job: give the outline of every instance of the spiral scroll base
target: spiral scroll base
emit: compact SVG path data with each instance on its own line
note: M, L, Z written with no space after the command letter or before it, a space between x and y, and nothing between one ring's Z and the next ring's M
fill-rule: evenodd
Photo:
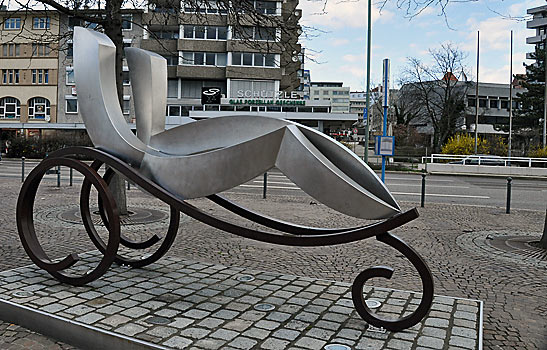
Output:
M95 148L81 147L71 147L54 152L31 172L23 184L17 203L17 222L19 233L24 249L35 264L48 272L60 281L74 285L83 285L101 277L108 269L113 262L134 267L143 267L160 259L168 250L174 242L178 229L181 212L201 222L221 230L258 241L288 246L329 246L357 241L375 236L378 240L391 246L403 254L417 270L422 281L423 289L423 297L417 310L410 315L398 320L387 320L373 314L364 301L363 290L365 283L370 279L376 277L392 278L393 270L387 267L374 267L361 272L357 277L352 288L353 300L357 311L362 318L370 324L390 330L396 331L411 327L421 321L430 309L433 296L433 281L430 270L420 256L400 239L387 232L403 225L418 217L417 209L412 209L385 220L368 225L346 228L321 228L301 226L269 217L242 207L218 195L207 196L207 198L229 211L245 219L280 232L275 233L248 228L217 218L177 197L149 179L141 175L138 170L108 153ZM65 271L80 261L78 254L71 254L59 262L53 262L42 249L36 235L33 219L34 202L38 187L46 171L57 166L69 167L85 175L80 194L80 210L84 226L91 241L104 257L94 269L82 275L75 275ZM117 206L107 186L116 172L142 189L170 206L170 221L165 238L154 235L141 242L134 241L120 233L120 221ZM89 203L92 185L98 192L99 213L108 233L108 239L106 243L98 234L91 218ZM152 254L145 255L139 259L131 258L117 251L120 244L126 248L135 250L152 249L159 244ZM81 156L94 160L91 166L71 158ZM97 172L102 165L109 166L102 178Z
M405 256L417 270L422 282L423 293L422 298L418 307L412 314L397 320L386 319L376 315L368 308L363 296L363 289L366 282L370 279L377 277L391 279L394 271L391 267L377 266L366 270L360 273L355 280L352 287L352 297L356 310L363 319L368 323L377 327L382 327L391 331L398 331L409 328L417 324L426 316L430 309L432 303L434 292L434 286L431 272L419 254L402 240L386 231L385 233L376 236L377 240L387 244L394 248Z

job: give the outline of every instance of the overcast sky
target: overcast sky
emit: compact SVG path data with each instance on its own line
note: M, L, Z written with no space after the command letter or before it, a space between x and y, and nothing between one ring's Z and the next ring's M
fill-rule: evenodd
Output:
M430 7L414 18L408 18L405 10L397 9L395 0L389 0L384 8L379 12L379 3L373 3L371 81L378 84L381 80L382 68L382 59L391 58L391 81L395 83L409 57L417 57L427 62L429 58L428 49L439 48L442 43L451 42L467 54L466 63L471 73L469 79L476 77L476 58L477 30L480 30L480 57L479 78L480 82L509 83L510 31L513 30L513 74L524 73L525 53L533 51L533 45L527 45L525 38L535 35L535 30L526 29L526 9L547 4L542 0L515 1L487 0L453 3L446 8L446 18L442 16L439 7ZM300 0L299 6L303 12L301 25L317 29L309 32L318 36L301 39L303 44L319 63L315 63L309 60L305 61L305 69L311 70L311 81L332 81L343 82L345 86L350 86L352 91L365 90L366 63L367 0L327 0L326 5L324 0Z

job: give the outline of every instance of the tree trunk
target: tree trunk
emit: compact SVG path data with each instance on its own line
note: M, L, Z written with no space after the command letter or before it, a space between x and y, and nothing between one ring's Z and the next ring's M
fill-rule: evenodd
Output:
M106 2L106 21L104 25L105 34L110 38L116 47L115 68L116 80L116 84L120 107L123 111L123 45L122 22L121 11L122 1L118 0L111 0ZM121 178L118 174L115 174L112 179L109 187L114 197L119 210L119 215L128 215L126 195L126 187L125 180Z
M547 208L546 210L546 216L544 225L543 234L541 239L539 243L540 247L544 249L547 249Z

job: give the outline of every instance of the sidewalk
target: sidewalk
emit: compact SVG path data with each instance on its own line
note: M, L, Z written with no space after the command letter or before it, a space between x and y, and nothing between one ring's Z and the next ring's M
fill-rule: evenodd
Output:
M420 253L431 268L435 281L435 295L484 301L484 349L546 349L547 310L544 306L547 284L546 266L541 262L531 261L521 256L487 247L489 238L510 235L531 235L539 239L545 212L521 211L515 210L509 215L504 214L502 209L444 205L428 205L420 211L421 217L394 232ZM172 259L260 271L287 276L299 276L308 279L351 283L361 270L377 265L390 265L396 270L392 281L373 280L374 287L420 291L420 282L404 260L390 254L390 249L372 239L333 247L301 248L276 246L235 237L188 219L181 226L178 237L167 258L159 262L164 264ZM74 247L81 247L80 251L91 250L84 231L56 218L59 212L77 203L78 186L72 189L63 188L62 193L53 188L45 188L37 205L36 219L39 229L50 234L42 236L46 250L53 251L60 256L74 251ZM351 226L361 221L336 213L322 205L310 205L311 198L270 195L266 201L255 195L229 194L229 197L254 210L289 221L316 226ZM18 240L14 217L15 203L20 185L20 181L8 179L0 183L3 200L0 210L0 271L30 264ZM129 206L151 206L159 210L166 210L165 206L136 191L130 191ZM196 200L191 202L214 214L228 218L232 217L206 200ZM0 342L14 338L5 325L0 324ZM145 234L161 233L161 225L157 225ZM145 232L141 229L123 228L134 233ZM47 283L56 283L45 274ZM135 270L137 276L143 271Z

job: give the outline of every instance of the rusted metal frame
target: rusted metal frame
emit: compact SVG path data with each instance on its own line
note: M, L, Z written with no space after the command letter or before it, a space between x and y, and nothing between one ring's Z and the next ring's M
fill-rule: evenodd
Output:
M359 226L347 228L320 228L303 226L287 222L263 215L243 207L236 203L225 198L226 197L214 194L206 197L218 205L231 212L244 218L270 228L283 232L298 235L312 235L334 233L345 232L362 228L366 226Z
M196 207L175 196L150 180L145 178L127 164L101 150L84 147L72 147L54 152L53 156L64 156L74 154L83 154L104 162L121 174L157 198L174 207L193 218L218 229L243 237L264 242L290 246L324 246L347 243L364 239L383 233L400 226L418 217L417 209L412 209L381 222L375 223L362 228L337 233L309 236L292 236L276 234L247 228L215 218Z
M382 327L391 331L398 331L409 328L417 324L426 316L430 309L434 294L434 284L432 275L430 269L422 258L416 251L395 235L386 232L377 236L376 239L392 247L404 255L417 270L422 282L422 297L419 305L417 309L409 315L399 319L394 320L384 318L374 314L367 306L363 296L363 289L366 282L370 279L378 277L389 279L392 277L394 271L391 267L379 266L367 269L360 273L355 280L352 287L352 297L356 310L363 319L368 323L377 327Z
M17 203L16 218L19 235L25 250L32 261L39 267L45 270L61 282L79 286L84 285L102 276L108 269L114 260L119 244L119 225L118 210L113 197L103 179L92 169L84 163L74 159L49 157L32 170L25 181L20 192ZM42 248L36 236L33 219L33 212L35 197L40 183L46 171L57 166L64 166L74 169L82 174L97 190L102 199L107 205L107 214L111 219L107 228L109 232L108 242L105 247L103 257L97 266L83 275L68 274L60 272L70 267L80 260L78 254L72 253L59 262L52 262Z
M125 265L137 268L146 266L155 262L165 255L174 242L178 231L180 219L180 213L175 207L170 206L170 220L167 232L163 241L159 247L152 253L139 258L132 259L125 257L117 252L114 262L120 265ZM90 184L84 180L81 190L80 203L83 223L90 238L99 251L104 252L106 247L105 243L98 234L91 218L89 206ZM134 249L145 249L150 247L162 238L154 234L153 237L143 242L134 242L124 238L126 247ZM99 198L100 211L102 220L107 227L109 223L109 218L105 211L101 198ZM103 178L107 184L114 172L115 171L108 169ZM97 160L92 163L91 168L97 170L102 166L103 162ZM132 248L138 246L140 248Z

